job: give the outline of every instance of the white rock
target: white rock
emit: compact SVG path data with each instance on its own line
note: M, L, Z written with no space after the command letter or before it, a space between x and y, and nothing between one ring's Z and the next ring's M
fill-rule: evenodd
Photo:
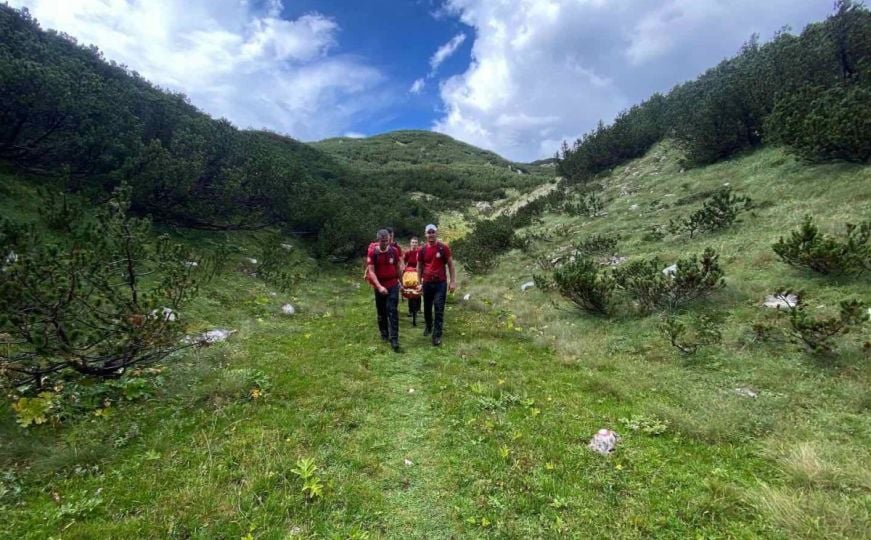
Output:
M611 453L615 448L617 443L620 439L619 435L615 432L606 428L602 428L593 436L588 445L591 450L604 455Z
M673 264L669 266L662 270L662 273L667 276L673 276L676 274L677 270L677 264Z
M466 293L463 297L463 301L469 301L471 296L471 294L470 293Z
M415 393L415 389L413 388L409 388L408 391L409 394L411 394Z
M152 319L160 318L166 321L171 322L175 322L177 319L177 312L172 309L164 306L161 310L155 309L151 311L150 315Z
M638 209L639 207L639 205L637 203L630 206L630 210L634 211Z
M283 314L288 315L294 315L295 313L295 309L293 305L288 303L281 306L281 310Z
M254 265L257 265L258 263L257 259L255 258L246 258L247 261Z
M758 393L750 388L742 387L733 389L735 393L741 396L752 398L758 398Z
M414 464L412 461L406 458L404 460L404 465L407 466L413 466Z
M612 255L607 259L605 264L609 266L616 266L621 264L626 261L629 257L623 256Z
M198 341L205 343L213 343L222 342L226 340L229 336L236 332L235 330L219 329L214 329L204 333L200 336Z
M184 264L185 267L190 268L194 268L198 267L198 262L196 261L186 261Z
M19 257L18 254L11 250L6 256L4 260L4 264L2 267L2 271L6 271L6 267L18 261Z
M528 281L530 282L523 283L521 286L521 290L524 291L534 287L534 285L535 285L533 281Z
M293 245L285 243L283 243L279 246L288 251L289 251L293 249Z
M763 304L765 307L777 309L787 309L798 306L800 299L796 294L785 294L782 293L778 294L767 295Z

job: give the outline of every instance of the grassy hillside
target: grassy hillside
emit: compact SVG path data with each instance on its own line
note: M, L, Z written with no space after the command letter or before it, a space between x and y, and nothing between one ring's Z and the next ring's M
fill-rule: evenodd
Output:
M226 269L182 315L191 333L218 327L236 330L227 342L180 355L162 366L137 373L147 391L127 398L121 389L108 394L95 410L61 418L59 424L20 428L6 399L0 410L0 536L83 538L562 538L567 537L650 538L863 538L871 532L871 400L871 366L861 344L869 334L848 336L837 357L824 361L787 346L755 342L750 325L773 314L759 306L764 295L785 286L807 289L812 308L827 311L847 295L871 300L868 278L828 280L791 269L778 261L769 246L811 212L826 230L871 215L871 168L845 165L804 166L773 149L701 169L682 172L674 149L661 144L645 157L612 172L598 193L608 215L590 219L548 214L522 233L540 237L531 248L503 256L491 276L460 276L460 290L449 299L444 346L436 349L403 317L400 337L406 353L398 355L378 340L370 291L359 280L359 270L320 266L294 292L281 293L240 269L259 233L197 234L187 242L225 241L237 247ZM657 254L666 262L713 245L721 254L728 286L710 299L691 305L684 315L722 313L724 342L687 357L677 352L657 333L658 317L635 315L629 307L607 320L583 315L548 293L519 289L536 271L535 258L555 253L594 233L620 235L617 254L633 258ZM698 194L728 184L757 201L758 208L722 234L650 240L646 229L700 206ZM602 426L622 435L615 453L605 458L586 449L587 440ZM302 457L315 462L322 495L308 500L298 473ZM28 183L15 180L2 195L22 198L20 216L30 214ZM297 315L280 315L283 302L293 302Z
M508 189L527 191L554 178L555 168L547 165L512 163L492 152L481 149L436 132L407 130L392 132L366 138L335 138L313 143L313 147L334 157L338 162L361 172L368 177L387 180L390 184L399 184L405 192L418 192L441 200L444 205L456 208L468 204L469 200L490 201L505 197Z

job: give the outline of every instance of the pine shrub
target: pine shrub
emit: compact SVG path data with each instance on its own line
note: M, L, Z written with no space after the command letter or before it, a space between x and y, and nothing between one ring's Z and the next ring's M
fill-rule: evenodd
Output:
M729 186L717 191L706 200L703 207L682 220L670 222L670 229L676 233L686 231L692 239L696 233L705 232L714 232L727 228L737 221L738 214L751 208L752 204L751 198L734 194Z
M699 259L696 255L676 262L676 270L672 273L663 272L663 262L657 258L631 262L614 270L614 278L618 286L629 293L638 303L642 311L670 310L689 302L709 295L725 285L723 270L718 263L718 256L713 249L707 248Z
M781 237L773 246L775 253L786 263L797 268L805 268L825 275L859 274L871 268L871 219L858 225L845 224L845 235L841 238L835 238L821 233L813 222L813 218L808 214L798 230L792 232L787 240Z
M588 259L577 259L553 271L553 277L555 286L559 293L580 309L589 313L597 315L608 315L612 309L613 294L616 284L610 274L599 265Z

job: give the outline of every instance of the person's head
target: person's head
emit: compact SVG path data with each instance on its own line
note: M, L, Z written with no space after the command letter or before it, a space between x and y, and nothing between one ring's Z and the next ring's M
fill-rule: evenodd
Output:
M414 236L410 239L410 248L413 250L417 248L419 244L419 240L418 237Z
M390 243L390 234L387 229L382 229L377 232L377 238L381 249L386 249Z
M425 229L426 239L428 243L434 243L437 239L437 232L438 230L435 224L428 224Z
M389 236L389 243L393 243L394 241L394 229L391 227L387 227L385 230L388 232Z

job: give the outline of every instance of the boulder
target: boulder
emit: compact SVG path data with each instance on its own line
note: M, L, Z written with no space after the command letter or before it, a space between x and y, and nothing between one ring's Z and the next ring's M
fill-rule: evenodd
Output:
M295 309L293 305L291 304L287 303L283 305L282 304L281 309L282 313L286 315L294 315L295 313Z
M521 288L521 291L525 291L529 289L534 287L535 285L533 281L529 281L522 284L520 288Z
M662 273L667 276L673 276L676 274L677 270L677 264L673 264L669 266L662 270Z
M798 306L800 299L797 294L783 292L785 293L779 293L766 296L763 306L765 307L777 309L789 309Z

